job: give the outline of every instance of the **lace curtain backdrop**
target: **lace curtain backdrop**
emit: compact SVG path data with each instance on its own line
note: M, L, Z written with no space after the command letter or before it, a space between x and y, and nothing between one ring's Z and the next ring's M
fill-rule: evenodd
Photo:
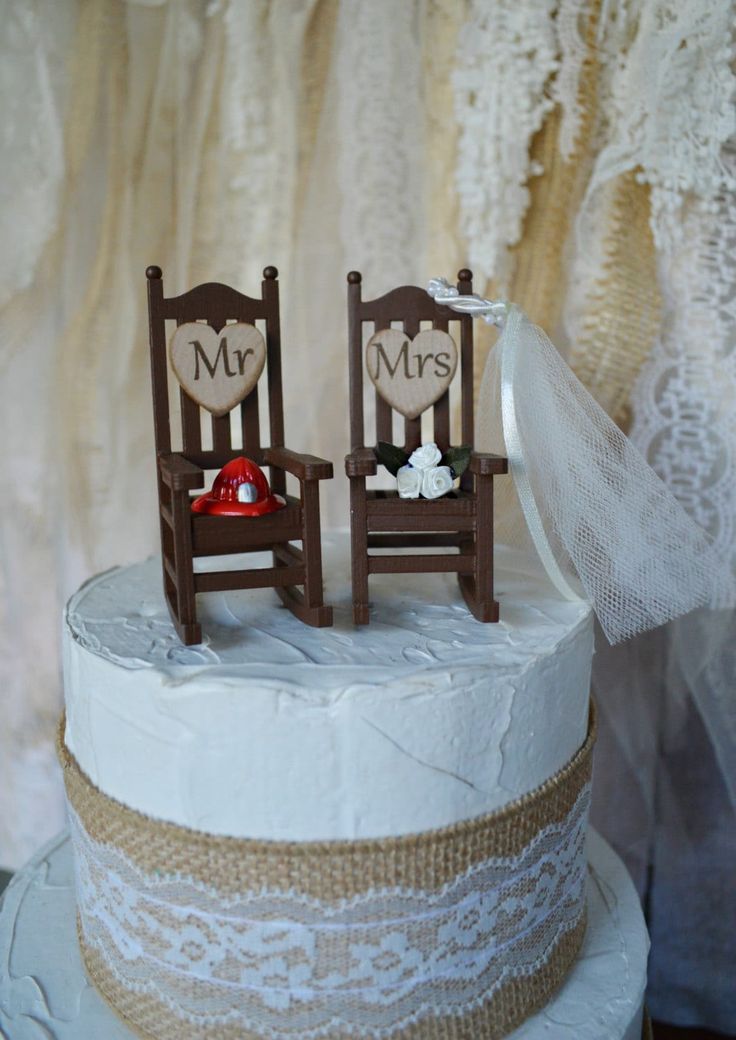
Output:
M366 296L471 266L477 292L510 297L544 328L598 402L623 427L691 516L711 536L729 575L736 573L735 197L733 32L736 6L731 0L176 0L0 0L0 129L7 157L0 192L0 364L5 502L0 518L0 639L4 724L0 732L0 865L17 867L65 821L53 743L61 700L58 622L65 598L91 573L156 552L157 538L144 272L150 262L162 265L167 294L213 279L255 292L266 263L279 267L284 328L286 433L293 446L336 460L336 478L322 497L324 526L347 524L347 487L339 463L347 448L347 414L334 404L346 398L345 273L362 270ZM600 636L593 671L601 724L593 799L593 819L623 855L648 906L653 938L650 1004L659 1018L736 1033L736 1010L727 971L736 954L725 908L734 904L736 732L733 686L734 579L713 607L611 649Z

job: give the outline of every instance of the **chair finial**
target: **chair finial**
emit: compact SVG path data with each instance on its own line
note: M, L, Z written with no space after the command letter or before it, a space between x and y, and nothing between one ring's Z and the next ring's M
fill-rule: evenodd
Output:
M272 266L266 266L263 271L263 275L264 279L269 280L276 280L278 277L278 271L276 267Z
M473 275L471 270L464 268L458 272L458 281L468 282L472 282Z
M150 280L161 279L162 275L162 271L160 267L155 265L153 265L146 268L146 277Z
M347 280L349 284L360 284L362 280L361 272L355 271L350 271L347 276Z

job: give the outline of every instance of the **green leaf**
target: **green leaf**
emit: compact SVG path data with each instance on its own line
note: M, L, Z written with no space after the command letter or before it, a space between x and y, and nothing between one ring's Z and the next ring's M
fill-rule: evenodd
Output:
M407 464L409 456L404 450L386 442L379 441L375 449L375 453L378 461L395 477L400 468Z
M460 446L449 449L444 455L441 460L441 465L449 466L453 472L455 477L460 477L464 472L469 464L472 451L471 446Z

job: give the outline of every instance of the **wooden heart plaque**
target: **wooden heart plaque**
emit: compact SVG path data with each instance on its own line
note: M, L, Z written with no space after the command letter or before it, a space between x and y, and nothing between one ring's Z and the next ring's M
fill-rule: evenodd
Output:
M434 329L421 331L412 339L402 331L395 328L376 331L366 346L366 363L369 376L384 400L407 419L414 419L440 398L450 385L457 366L458 354L455 342L447 332Z
M256 384L265 364L266 350L263 336L253 325L242 323L225 325L219 333L204 323L192 322L179 326L170 341L169 352L172 368L183 389L193 400L216 416L223 416L247 396Z

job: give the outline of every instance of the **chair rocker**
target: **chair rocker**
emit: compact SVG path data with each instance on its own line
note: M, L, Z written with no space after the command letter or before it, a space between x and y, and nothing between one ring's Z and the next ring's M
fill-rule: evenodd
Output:
M164 298L161 268L154 266L147 268L152 386L164 592L174 625L184 645L201 643L201 627L197 620L196 593L272 587L294 615L307 624L318 627L332 625L332 608L323 603L319 494L319 481L333 477L331 462L284 448L278 273L274 267L264 268L261 298L250 298L220 283L204 283L179 296ZM205 487L205 470L218 470L240 455L248 457L259 466L270 466L271 491L286 500L286 506L262 516L223 516L192 513L193 490ZM198 322L210 354L197 341L194 377L170 370L167 354L166 321L177 325ZM272 551L273 567L199 572L194 570L194 558L266 551ZM267 370L268 408L271 446L260 444L259 405L259 377L264 366ZM179 384L182 451L172 451L172 433L179 422L169 409L169 377ZM248 343L255 339L254 349L234 350L222 333L235 320ZM215 409L207 400L204 407L185 390L182 380L199 395L217 390L219 403ZM286 495L286 473L299 479L300 497ZM235 411L243 447L232 447L231 414ZM204 447L200 424L211 420L211 446ZM265 340L254 327L256 320L265 323Z
M380 358L377 333L391 329L392 322L401 322L403 331L392 333L395 353L382 352L383 367L368 373L376 386L375 398L376 418L375 441L392 442L393 411L403 417L404 451L409 453L421 445L421 414L432 407L434 440L442 454L450 447L449 380L431 382L432 374L448 376L451 366L446 362L452 351L460 370L462 443L472 448L474 436L473 379L473 321L470 315L461 315L440 304L420 287L401 286L372 301L362 300L361 275L355 271L348 274L348 293L351 450L344 462L350 483L353 610L355 624L369 623L368 581L370 574L456 572L464 600L478 622L498 621L498 605L493 596L493 476L507 472L506 458L473 451L458 488L441 498L401 499L397 491L369 490L365 479L376 475L378 463L374 447L365 443L363 382L368 363L367 351L375 341L376 356ZM423 332L419 323L431 323L432 329L447 334L450 327L459 331L460 350L453 339L440 364L431 367L432 353L412 353L409 344ZM371 554L370 549L446 547L450 551L420 554ZM460 294L472 294L472 273L464 269L459 272L457 287ZM364 348L364 323L374 335Z

